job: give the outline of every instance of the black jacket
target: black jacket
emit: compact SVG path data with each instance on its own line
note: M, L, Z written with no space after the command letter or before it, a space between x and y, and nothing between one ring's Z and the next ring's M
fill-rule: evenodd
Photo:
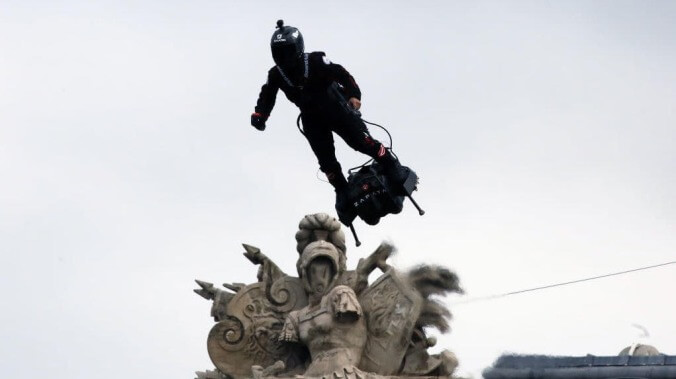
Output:
M353 97L361 99L361 92L354 79L347 70L340 65L329 61L323 52L311 52L303 55L303 61L291 72L285 72L277 66L272 67L268 72L267 82L261 88L255 111L262 114L264 118L268 118L274 106L278 89L282 90L290 101L297 105L303 114L320 113L325 112L335 105L326 92L333 81L341 84L346 100Z

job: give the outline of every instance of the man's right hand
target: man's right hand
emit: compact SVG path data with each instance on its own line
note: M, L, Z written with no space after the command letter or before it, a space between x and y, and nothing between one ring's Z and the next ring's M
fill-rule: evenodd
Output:
M265 130L266 126L265 124L266 120L265 116L262 114L257 112L253 112L251 116L251 125L257 129L261 131Z

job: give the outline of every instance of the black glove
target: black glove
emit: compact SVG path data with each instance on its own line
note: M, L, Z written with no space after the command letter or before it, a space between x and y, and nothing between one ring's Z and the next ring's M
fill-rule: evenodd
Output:
M253 112L251 116L251 125L257 129L261 131L265 130L266 126L265 124L266 120L266 117L262 114L257 112Z

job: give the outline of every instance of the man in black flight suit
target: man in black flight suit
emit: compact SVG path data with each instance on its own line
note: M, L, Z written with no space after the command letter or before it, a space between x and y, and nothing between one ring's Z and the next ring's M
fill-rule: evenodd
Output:
M355 112L361 107L361 92L354 79L345 68L330 61L323 52L304 53L304 39L297 28L284 25L280 19L271 40L272 55L276 65L269 70L266 83L262 86L255 110L251 117L251 125L261 131L265 129L265 124L274 106L278 89L282 90L288 99L299 107L305 136L318 160L320 168L336 191L336 209L339 215L350 207L348 196L348 183L336 158L333 136L334 131L352 148L373 158L382 166L389 179L399 185L403 180L399 162L383 144L371 137L367 128L362 119L351 112L346 112L335 96L331 96L331 87L336 85Z

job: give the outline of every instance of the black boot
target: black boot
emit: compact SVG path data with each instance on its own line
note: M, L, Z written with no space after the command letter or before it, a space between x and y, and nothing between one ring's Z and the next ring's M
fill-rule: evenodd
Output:
M330 184L334 187L336 194L336 200L335 207L339 217L341 220L345 219L348 214L351 213L351 205L349 197L348 183L341 171L336 172L332 172L326 174Z
M348 213L351 206L348 191L346 187L342 189L335 189L336 193L336 199L335 208L339 215Z

